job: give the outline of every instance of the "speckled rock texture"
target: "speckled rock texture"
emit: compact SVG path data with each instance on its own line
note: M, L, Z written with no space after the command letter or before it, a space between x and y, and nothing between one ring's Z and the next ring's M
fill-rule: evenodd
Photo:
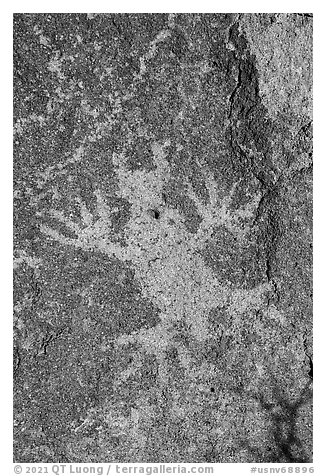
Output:
M14 460L21 462L312 462L312 14L14 14Z

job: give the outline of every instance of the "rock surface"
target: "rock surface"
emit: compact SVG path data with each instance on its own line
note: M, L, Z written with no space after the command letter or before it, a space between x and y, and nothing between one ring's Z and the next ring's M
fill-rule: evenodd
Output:
M312 462L312 50L312 19L310 14L14 14L14 22L14 396L14 460L24 462Z

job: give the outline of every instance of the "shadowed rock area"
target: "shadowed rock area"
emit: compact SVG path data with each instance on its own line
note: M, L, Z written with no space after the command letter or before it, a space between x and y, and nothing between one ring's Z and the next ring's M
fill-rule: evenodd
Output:
M18 462L83 462L306 463L312 460L312 14L14 14L14 460Z

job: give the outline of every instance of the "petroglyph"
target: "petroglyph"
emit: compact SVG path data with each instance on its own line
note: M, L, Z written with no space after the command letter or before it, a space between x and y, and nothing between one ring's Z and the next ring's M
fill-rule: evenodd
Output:
M272 288L265 283L249 291L234 288L231 284L221 283L218 276L205 264L204 260L198 252L204 248L216 226L226 226L235 233L244 234L243 228L237 227L239 219L251 217L257 207L259 196L255 197L248 205L234 212L229 207L236 183L228 196L222 198L213 176L206 170L206 187L209 193L209 203L205 203L198 198L188 181L188 197L194 201L202 220L200 227L196 234L191 234L186 228L183 217L178 210L165 205L163 197L164 185L169 181L171 174L170 166L166 158L170 144L167 140L164 144L153 143L152 147L154 170L150 171L141 170L131 171L126 168L127 158L122 154L115 154L112 159L116 172L118 188L118 196L128 200L131 205L131 216L123 232L126 245L122 246L116 241L112 241L112 231L111 214L115 211L108 207L100 191L96 192L98 220L94 219L83 203L80 204L82 226L65 217L62 211L50 210L51 215L78 236L70 239L47 225L41 225L41 231L51 238L63 244L78 247L88 251L97 250L128 263L134 271L136 281L140 283L143 297L148 298L160 311L160 323L149 329L142 329L131 334L118 336L114 345L119 346L137 343L146 353L154 354L159 363L159 373L162 382L167 382L168 374L164 361L165 352L173 343L175 323L182 321L189 327L191 335L199 342L204 342L210 337L207 320L210 311L217 307L225 308L230 315L244 314L248 309L258 309L264 301L264 294ZM186 350L179 345L180 362L184 363ZM156 208L159 212L159 219L155 219L148 211Z
M18 462L56 461L95 462L278 462L309 461L312 453L310 394L299 396L312 379L311 304L311 191L312 169L311 75L312 19L310 14L31 14L14 14L14 293L15 457ZM285 437L277 433L283 424L289 429ZM286 411L277 411L281 400Z

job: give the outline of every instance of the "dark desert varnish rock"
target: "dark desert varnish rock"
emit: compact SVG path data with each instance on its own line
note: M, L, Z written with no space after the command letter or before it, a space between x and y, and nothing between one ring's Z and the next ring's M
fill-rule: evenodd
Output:
M53 462L242 463L306 463L312 461L312 107L312 16L306 14L27 14L14 14L14 407L14 461L25 463Z

